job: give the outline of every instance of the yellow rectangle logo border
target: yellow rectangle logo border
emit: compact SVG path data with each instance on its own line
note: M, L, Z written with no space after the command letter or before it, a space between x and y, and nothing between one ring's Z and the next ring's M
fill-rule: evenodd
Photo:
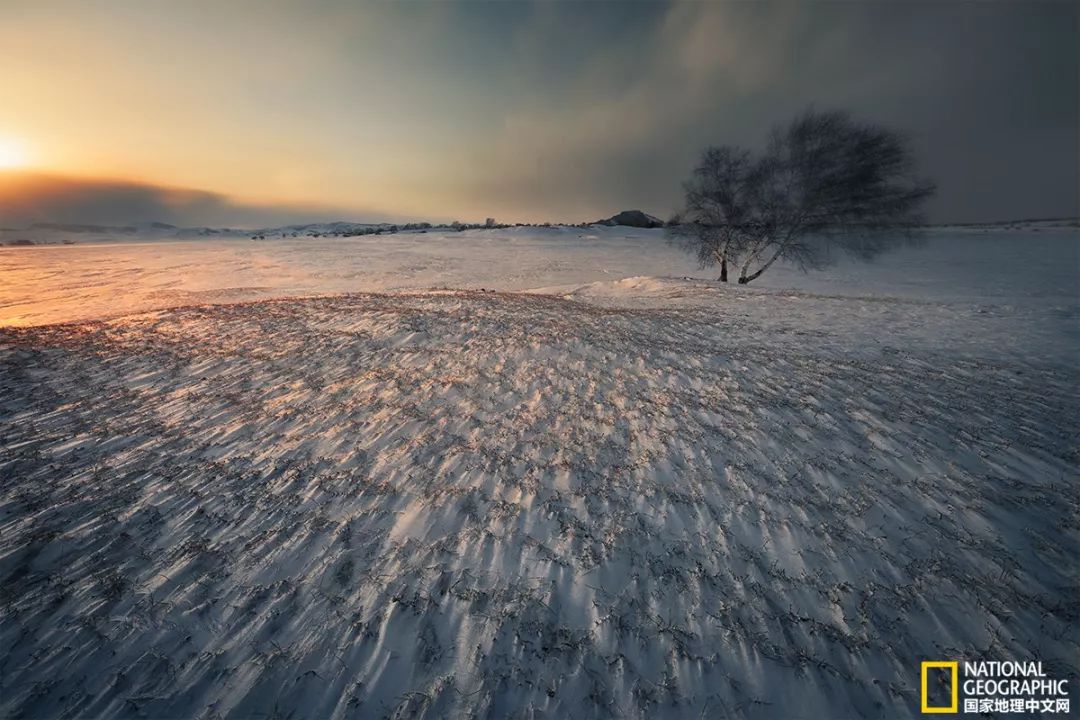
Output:
M941 714L950 713L954 714L958 712L959 684L958 671L959 661L922 661L921 666L921 712L925 714ZM950 669L951 673L951 705L943 707L932 707L928 705L928 671L932 668Z

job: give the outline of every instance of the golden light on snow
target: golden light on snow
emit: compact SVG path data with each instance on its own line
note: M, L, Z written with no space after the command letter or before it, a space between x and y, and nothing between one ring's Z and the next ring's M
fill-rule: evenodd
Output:
M7 169L23 167L29 164L29 153L24 142L16 138L0 136L0 169Z

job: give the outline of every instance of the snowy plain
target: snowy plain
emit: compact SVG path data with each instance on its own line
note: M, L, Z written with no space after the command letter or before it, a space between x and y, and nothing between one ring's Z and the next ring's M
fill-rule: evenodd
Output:
M917 715L921 659L1041 659L1053 676L1080 677L1080 397L1080 233L1067 230L939 231L870 265L845 262L810 276L782 267L751 286L720 285L657 232L624 228L516 228L336 238L224 238L0 248L0 624L0 715L19 717L888 717Z

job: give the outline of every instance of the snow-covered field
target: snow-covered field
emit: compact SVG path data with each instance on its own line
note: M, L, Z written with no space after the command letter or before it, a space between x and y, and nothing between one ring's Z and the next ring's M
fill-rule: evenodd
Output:
M1050 675L1080 682L1080 397L1080 235L1074 232L940 233L869 266L846 263L811 277L783 268L747 288L718 285L652 230L528 229L345 238L229 239L0 249L0 441L0 715L36 717L892 717L918 714L921 659L1041 660Z

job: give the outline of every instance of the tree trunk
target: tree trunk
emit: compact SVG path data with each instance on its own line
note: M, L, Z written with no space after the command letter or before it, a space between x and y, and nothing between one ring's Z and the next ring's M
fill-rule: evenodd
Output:
M765 263L756 271L750 275L746 275L746 271L749 267L744 267L742 274L738 280L739 284L747 284L756 279L768 269L780 256L786 247L781 246L766 263Z
M721 272L719 279L722 282L728 282L728 273L726 247L724 251L716 249L713 250L714 259L720 264Z
M750 263L752 260L752 258L745 263L740 272L740 276L738 279L738 284L745 284L749 283L753 279L755 279L760 272L751 277L747 277L747 273L749 269Z
M764 243L765 238L763 237L752 247L740 271L740 276L738 280L739 284L746 284L758 275L748 278L747 273L751 265L764 250L767 246L767 243Z

